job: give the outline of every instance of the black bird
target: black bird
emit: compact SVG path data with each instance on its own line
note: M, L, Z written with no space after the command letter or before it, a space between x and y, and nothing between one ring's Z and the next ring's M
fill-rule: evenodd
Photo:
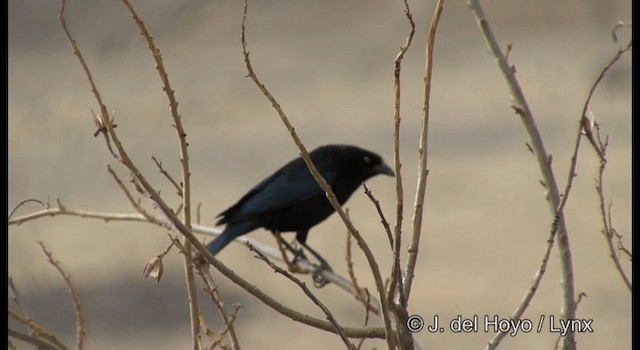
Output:
M323 267L328 267L325 260L306 244L307 235L311 228L327 218L335 211L325 194L311 174L302 158L298 157L288 163L255 186L235 204L218 215L217 225L228 224L223 232L206 246L213 256L234 239L258 228L262 227L275 233L296 231L296 239L318 259ZM344 204L362 182L378 174L394 175L392 169L384 163L381 157L373 152L349 145L324 145L309 153L311 159L322 176L330 185L340 204Z

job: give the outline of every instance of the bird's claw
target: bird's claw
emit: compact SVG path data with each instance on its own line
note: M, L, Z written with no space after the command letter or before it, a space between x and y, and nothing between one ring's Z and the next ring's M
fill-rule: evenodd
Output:
M291 260L291 264L293 265L297 265L297 263L301 260L307 260L308 262L308 259L304 253L304 250L301 248L297 249L293 249L293 257Z
M316 288L321 288L330 283L330 281L326 279L323 275L323 272L326 271L332 272L333 271L331 267L325 262L323 262L313 271L312 276L313 281Z

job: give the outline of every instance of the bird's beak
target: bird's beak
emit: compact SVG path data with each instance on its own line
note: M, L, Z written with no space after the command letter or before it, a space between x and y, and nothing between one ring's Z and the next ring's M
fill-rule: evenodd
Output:
M395 175L394 171L387 165L387 164L383 163L374 167L375 170L377 174L383 174L388 175L394 177Z

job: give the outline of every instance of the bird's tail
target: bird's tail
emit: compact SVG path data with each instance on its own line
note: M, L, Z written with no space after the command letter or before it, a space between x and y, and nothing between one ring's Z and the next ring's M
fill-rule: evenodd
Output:
M257 228L257 226L254 222L250 221L244 221L246 222L233 223L229 224L225 230L217 237L213 240L207 244L207 248L212 255L216 255L220 251L227 245L236 238Z

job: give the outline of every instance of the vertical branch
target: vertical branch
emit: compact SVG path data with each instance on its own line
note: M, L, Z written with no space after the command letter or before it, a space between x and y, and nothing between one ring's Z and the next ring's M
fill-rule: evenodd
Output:
M189 162L189 158L187 149L186 134L181 121L181 116L178 111L178 103L175 97L175 93L170 84L159 48L155 44L145 25L128 0L123 0L123 2L131 14L133 19L140 30L147 43L156 65L162 84L162 89L166 94L169 101L170 110L174 123L178 138L182 168L182 192L183 222L187 229L191 230L190 178ZM193 340L193 349L201 349L201 340L199 318L199 313L192 261L192 248L190 243L185 238L184 243L184 258L185 276L187 288L191 320L191 329Z
M610 256L615 267L630 292L632 291L632 285L631 281L625 272L620 261L620 254L616 252L613 240L615 235L615 230L612 226L611 215L611 204L607 212L605 201L604 183L603 179L607 161L606 154L606 150L608 143L608 138L603 142L600 136L600 130L598 124L594 122L595 127L592 127L586 116L590 102L596 88L607 72L620 58L626 52L631 50L632 42L630 41L626 46L620 48L605 66L591 88L583 108L582 117L585 133L600 160L600 164L598 174L596 181L596 190L599 198L600 214L602 220L603 226L602 232L605 237Z
M515 76L515 71L508 63L486 18L478 0L468 0L468 5L476 18L477 22L490 51L495 58L509 88L512 99L512 107L519 116L529 136L543 179L547 193L547 199L552 214L557 222L557 243L562 271L561 279L562 289L562 298L561 317L566 320L575 319L576 314L575 291L573 273L573 266L568 234L563 213L558 211L561 204L561 198L551 165L551 158L546 151L529 107L519 84ZM570 331L563 338L563 348L572 350L576 348L574 332Z
M239 350L240 347L235 328L234 322L236 313L238 309L236 307L232 316L229 316L224 307L222 299L217 287L214 282L213 278L209 278L208 269L206 272L208 276L205 273L206 268L204 266L196 270L203 283L204 289L209 296L212 302L215 306L225 325L225 331L220 334L221 338L227 331L229 333L229 337L231 341L231 348L234 350Z
M425 66L424 86L423 105L418 153L419 153L418 176L416 194L414 203L413 224L412 236L408 252L409 252L403 284L404 284L404 293L407 301L409 298L418 253L421 234L423 210L426 190L426 182L428 173L427 162L427 144L429 117L429 107L433 59L433 51L437 26L443 9L444 0L438 0L432 17L430 26L427 37L426 49Z
M393 331L391 324L389 313L389 307L381 274L376 260L366 242L354 226L340 205L329 184L326 182L313 163L305 147L302 143L286 115L277 101L264 85L257 77L252 67L247 48L245 25L247 14L247 0L243 1L243 15L241 27L241 40L244 59L248 74L254 83L270 102L278 114L300 152L301 156L315 180L325 193L329 201L345 224L351 235L353 235L366 257L372 272L380 298L383 319L385 326L385 337L389 349L395 349L395 340L391 333Z
M611 204L607 213L605 206L604 184L603 180L606 163L605 153L606 151L606 145L603 145L602 150L602 155L598 175L596 182L596 190L598 194L601 220L603 224L602 232L605 237L610 257L616 269L630 292L632 291L632 285L631 281L625 272L620 261L620 254L616 253L616 249L613 242L615 234L615 230L612 226L611 215Z
M394 127L393 150L393 158L396 183L396 217L394 229L394 237L392 246L393 256L393 266L391 272L390 290L388 297L391 301L394 297L396 289L399 291L400 304L406 308L406 301L402 284L400 262L401 239L404 203L403 198L403 189L401 172L400 151L400 125L401 119L400 115L401 99L401 86L400 81L401 65L402 61L412 42L413 37L415 33L415 25L407 0L404 0L404 11L410 25L410 31L394 62Z

